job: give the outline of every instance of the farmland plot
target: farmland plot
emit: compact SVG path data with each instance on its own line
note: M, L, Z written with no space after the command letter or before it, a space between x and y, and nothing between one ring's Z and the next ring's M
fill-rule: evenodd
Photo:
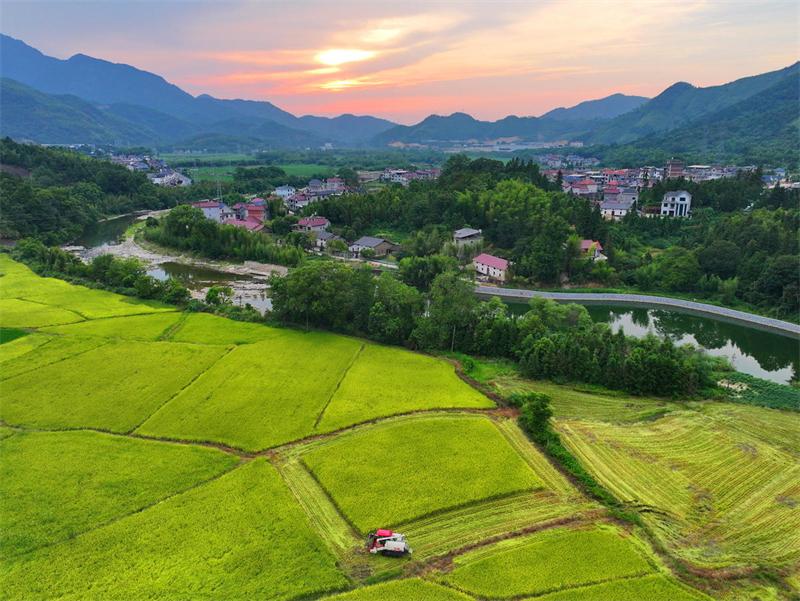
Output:
M39 303L72 311L87 319L94 319L108 317L115 317L167 311L176 311L176 308L168 305L162 305L153 301L142 301L106 291L90 289L80 286L71 285L65 290L60 290L57 294L31 295L26 296L25 300L34 301ZM39 324L43 325L57 325L55 324Z
M54 340L54 337L40 334L32 334L17 338L7 342L3 342L0 351L0 364L10 361ZM4 333L9 330L3 330Z
M68 293L73 286L66 282L55 278L48 278L42 277L29 270L31 273L16 275L8 275L0 278L0 295L6 299L25 297L31 296L52 295L54 296L63 293Z
M532 601L655 601L710 601L711 598L700 592L689 588L672 580L660 575L649 575L642 577L621 579L594 585L555 592L536 597Z
M157 501L209 479L236 465L238 458L213 449L147 441L92 432L22 432L0 444L0 480L3 484L3 493L0 497L0 554L4 559L61 541L109 521L141 509Z
M180 322L184 314L176 312L163 312L127 317L119 317L99 319L69 325L44 328L40 331L62 335L71 335L146 341L158 341Z
M720 567L750 564L793 565L800 557L796 534L800 529L800 468L796 455L766 441L771 432L760 431L757 438L740 425L730 426L726 422L746 420L748 414L740 406L718 405L699 411L676 413L656 421L626 425L565 420L557 423L565 443L595 477L615 495L634 508L646 510L643 516L675 553L703 567Z
M256 599L288 599L339 590L347 586L348 582L283 483L276 470L264 459L258 459L219 478L62 544L37 550L12 563L1 566L3 595L8 600L65 598L87 600L130 599L249 601Z
M311 435L316 420L334 392L345 371L362 346L361 341L331 335L289 332L271 341L239 346L143 424L136 432L141 435L195 441L212 441L251 451L257 451Z
M39 277L27 265L13 260L7 253L0 253L0 278L17 276L28 277Z
M393 424L389 423L320 447L303 456L303 460L350 522L362 533L378 527L391 527L421 517L477 502L542 488L542 482L524 461L513 450L490 420L482 417L439 417ZM376 502L376 483L392 483L380 489L380 499Z
M627 540L621 537L619 533L606 530L578 531L557 529L518 539L503 541L489 548L483 548L454 558L455 569L441 579L466 592L483 598L504 599L528 595L535 595L620 578L643 575L653 569Z
M10 299L2 298L0 302L0 323L2 327L17 328L34 328L79 322L85 320L82 316L72 311L43 304L20 299Z
M373 345L367 345L349 370L325 411L317 429L323 432L332 431L373 419L419 410L446 408L493 408L496 404L456 377L453 365L446 361L397 349Z
M200 313L188 315L178 330L171 335L169 339L176 342L187 342L207 344L242 344L251 343L274 339L287 335L300 335L299 333L288 330L281 330L254 323L239 322L215 315Z
M110 341L89 351L4 381L2 387L3 402L0 414L9 425L57 429L92 428L118 432L127 432L135 428L225 353L227 347L160 343Z
M472 598L458 591L450 589L434 583L424 581L418 578L412 578L403 580L397 580L363 588L330 597L326 597L323 601L422 601L470 601Z
M64 360L105 344L105 340L93 338L59 338L54 336L38 335L33 335L4 346L0 353L0 381L5 380L59 361ZM44 341L41 345L32 348L25 346L30 338L37 342ZM7 347L12 350L6 359L5 352ZM27 348L29 352L22 352Z

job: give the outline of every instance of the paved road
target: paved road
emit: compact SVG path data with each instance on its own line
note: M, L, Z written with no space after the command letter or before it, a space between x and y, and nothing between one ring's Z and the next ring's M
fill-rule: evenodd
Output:
M525 302L534 297L541 297L561 301L572 301L578 303L586 301L595 302L606 302L610 304L640 304L644 306L662 307L711 316L745 323L800 338L800 325L735 310L702 303L673 298L632 294L586 293L563 293L499 288L483 286L475 286L476 293L483 295L497 296L505 300Z

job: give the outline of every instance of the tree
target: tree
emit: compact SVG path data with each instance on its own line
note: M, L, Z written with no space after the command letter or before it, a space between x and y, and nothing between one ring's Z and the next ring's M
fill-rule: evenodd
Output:
M731 278L736 275L740 260L741 252L737 244L727 240L715 240L710 244L697 252L697 258L701 267L705 273L715 275L723 279Z
M224 304L231 303L230 299L233 295L233 291L229 286L213 285L208 290L205 297L205 302L210 305L215 306L219 306Z
M364 259L370 260L375 258L376 256L376 251L370 248L366 248L360 251L360 256Z

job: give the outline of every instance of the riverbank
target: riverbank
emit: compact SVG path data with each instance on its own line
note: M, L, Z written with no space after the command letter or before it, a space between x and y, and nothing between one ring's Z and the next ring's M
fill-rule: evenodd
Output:
M510 302L524 302L537 297L551 299L560 302L629 304L633 306L663 308L713 317L719 319L742 322L754 327L800 338L800 325L780 320L708 304L680 299L648 295L628 294L594 293L551 292L489 287L490 286L475 286L476 295L495 296Z

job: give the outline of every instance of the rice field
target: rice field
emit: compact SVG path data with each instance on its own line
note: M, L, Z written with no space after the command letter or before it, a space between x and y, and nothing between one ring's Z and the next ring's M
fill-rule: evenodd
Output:
M432 601L468 601L472 598L458 591L453 590L434 583L424 581L418 578L408 578L410 579L392 581L363 588L330 597L326 597L324 601L413 601L417 600Z
M263 458L242 466L216 479L169 498L160 503L55 546L45 547L1 566L4 599L11 601L27 599L78 599L85 600L134 599L184 600L189 599L249 600L258 599L289 599L339 590L348 587L348 581L335 564L334 558L314 531L275 469Z
M674 413L656 421L627 424L563 420L556 424L566 445L604 486L630 507L639 510L658 535L675 554L703 567L758 565L791 566L800 560L797 534L800 530L800 468L796 452L785 447L791 424L778 432L776 443L769 440L771 433L756 423L747 424L749 417L743 406L712 404L702 410ZM795 428L799 422L791 415Z
M336 430L372 419L384 417L412 411L447 408L494 408L495 404L484 395L460 381L455 374L453 365L440 359L375 345L366 345L347 373L333 396L317 428L323 432Z
M543 484L530 467L517 455L494 425L484 417L450 418L441 417L397 424L332 443L324 448L308 452L302 460L332 498L344 515L361 534L375 528L392 527L414 519L477 502L543 488ZM380 490L380 503L375 503L375 488L381 481L388 484Z
M236 465L237 458L213 449L140 440L92 432L20 432L0 443L0 480L3 484L0 499L0 556L4 559L63 541L117 518L122 517L218 475Z
M156 341L161 340L174 328L179 324L183 317L183 313L173 312L156 313L126 317L117 317L92 320L69 325L41 328L41 331L58 335L92 337L145 341Z
M22 334L0 345L0 582L4 599L205 599L209 601L310 598L451 601L474 599L701 601L708 598L673 577L638 530L611 526L602 507L588 499L534 446L513 417L459 378L450 362L341 336L272 328L201 313L191 314L41 277L0 253L0 322ZM671 555L705 568L755 566L790 574L800 560L800 415L741 404L670 402L594 392L520 379L508 370L496 370L484 380L499 391L536 390L553 396L554 424L579 461L630 510L637 511ZM364 532L385 526L407 533L415 554L398 560L361 551ZM758 590L782 601L784 590L765 585ZM734 589L724 586L724 601L736 601Z
M90 428L123 433L134 429L228 351L228 347L142 342L104 341L105 343L85 352L3 381L0 417L10 425L37 428L61 429Z
M527 537L500 542L493 546L459 556L454 559L454 569L441 580L467 593L484 598L506 599L528 595L532 596L606 581L643 575L653 571L652 567L620 533L609 530L576 530L555 529Z

